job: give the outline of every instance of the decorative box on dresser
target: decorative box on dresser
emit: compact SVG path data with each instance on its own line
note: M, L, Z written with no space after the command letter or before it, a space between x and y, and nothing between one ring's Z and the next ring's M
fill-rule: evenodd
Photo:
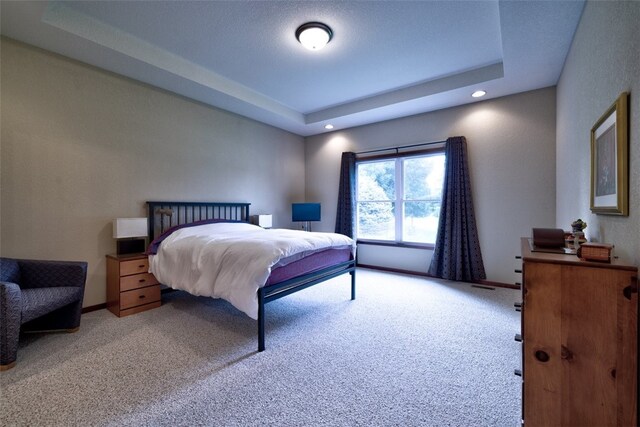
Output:
M638 401L638 280L637 268L614 261L610 263L586 262L573 255L533 252L527 238L522 238L522 339L523 421L525 426L636 426Z
M149 268L148 259L145 254L125 255L109 254L107 258L107 308L116 315L121 317L161 306L161 294L160 285L152 273L148 272Z

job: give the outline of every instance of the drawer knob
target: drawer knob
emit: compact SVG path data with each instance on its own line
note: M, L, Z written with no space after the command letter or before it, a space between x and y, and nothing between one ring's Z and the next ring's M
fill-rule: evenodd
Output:
M146 282L146 279L139 279L139 283L143 283Z
M548 353L542 350L537 350L534 355L537 360L543 363L545 363L549 361L550 357Z
M139 268L144 268L145 267L144 263L143 265L139 265Z
M634 284L628 286L623 289L623 294L626 299L631 300L632 294L638 292L638 286ZM637 280L634 278L632 278L632 280Z
M139 299L144 299L145 297L145 295L141 295L140 294Z

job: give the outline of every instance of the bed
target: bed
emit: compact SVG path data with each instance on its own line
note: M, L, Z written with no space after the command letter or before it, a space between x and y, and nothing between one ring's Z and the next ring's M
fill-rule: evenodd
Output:
M249 203L147 201L150 269L161 283L172 288L185 290L196 295L204 295L223 298L256 320L258 324L258 352L265 351L265 305L270 302L338 276L349 273L351 277L351 300L355 300L355 244L345 245L349 238L331 233L311 233L289 230L264 230L249 223ZM215 263L234 261L234 256L241 253L254 257L245 266L256 266L256 273L244 277L245 272L234 275L234 282L241 278L241 283L227 287L228 280L221 276L216 289L207 290L203 283L207 282L207 276L217 275ZM263 240L272 240L271 236L278 234L278 241L288 241L298 248L296 253L283 252L273 266L262 266L272 255L257 251ZM219 240L223 245L228 243L232 236L235 240L238 234L247 237L236 244L245 246L227 246L223 252L214 252L205 257L200 255L203 247L209 249L208 240ZM183 264L198 265L197 273L183 272ZM180 251L187 247L193 252L184 256ZM314 243L315 235L325 243ZM194 262L193 254L197 254L199 262Z

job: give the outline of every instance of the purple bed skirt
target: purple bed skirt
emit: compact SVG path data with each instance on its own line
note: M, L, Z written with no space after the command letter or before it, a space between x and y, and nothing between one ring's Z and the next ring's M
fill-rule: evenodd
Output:
M350 248L344 248L342 249L327 249L316 253L281 267L274 268L266 282L265 287L275 284L318 270L353 259Z

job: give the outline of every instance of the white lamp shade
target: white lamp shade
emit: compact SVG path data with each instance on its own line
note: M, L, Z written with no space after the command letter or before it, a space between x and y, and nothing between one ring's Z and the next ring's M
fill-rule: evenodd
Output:
M148 232L147 218L117 218L113 220L113 238L117 238L146 237Z
M251 223L255 225L257 225L263 228L271 228L272 226L272 215L270 214L264 214L262 215L253 215L251 218Z
M272 227L272 215L268 214L264 215L258 215L258 224L259 226L264 228L268 228Z

